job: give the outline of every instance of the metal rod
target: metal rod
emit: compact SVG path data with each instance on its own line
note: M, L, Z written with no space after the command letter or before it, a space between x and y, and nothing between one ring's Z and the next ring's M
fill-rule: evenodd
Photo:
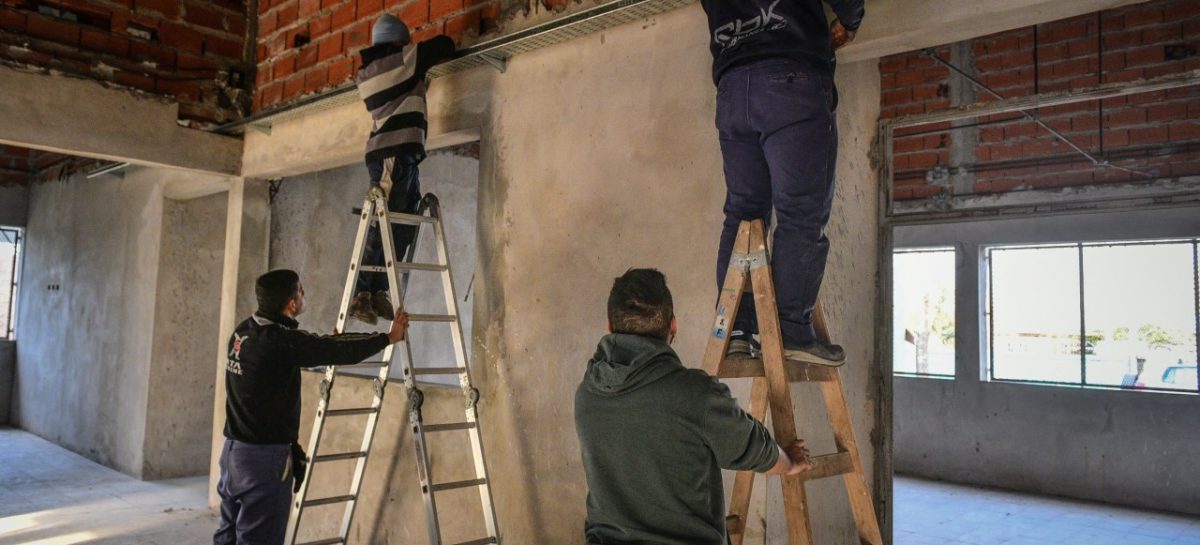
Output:
M1195 337L1197 360L1197 365L1200 366L1200 239L1193 239L1193 262L1194 296ZM1197 391L1200 392L1200 378L1197 379Z
M1034 122L1057 139L1070 147L1097 166L1113 168L1149 178L1154 177L1148 173L1111 164L1107 159L1099 158L1085 150L1060 132L1054 129L1040 119L1040 115L1032 113L1025 109L1018 110L1028 119ZM923 50L923 54L966 79L977 87L998 99L1003 100L1007 98L997 92L976 78L937 55L933 48Z
M1086 368L1087 356L1086 313L1085 278L1084 265L1083 245L1081 242L1077 244L1078 268L1079 293L1080 329L1080 358L1081 374L1080 385L1087 385L1087 372Z
M985 254L985 261L987 277L987 284L988 342L988 378L992 381L996 380L995 375L995 348L994 343L995 331L994 320L995 322L994 307L994 267L993 248L987 248Z

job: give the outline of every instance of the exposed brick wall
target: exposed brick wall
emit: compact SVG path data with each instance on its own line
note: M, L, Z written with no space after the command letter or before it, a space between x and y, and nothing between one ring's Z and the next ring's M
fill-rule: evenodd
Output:
M25 148L0 145L0 186L25 185L29 183L31 177L32 167L33 151Z
M223 122L239 117L249 109L251 67L245 46L248 33L248 9L246 0L0 0L0 60L70 73L178 99L181 119L203 123Z
M97 167L102 161L47 152L12 146L0 145L0 186L27 185L35 181L58 179L76 172Z
M257 55L258 68L254 104L255 111L273 108L302 96L340 85L350 81L360 65L359 50L369 45L372 22L385 11L400 17L410 27L414 41L420 41L441 33L447 34L459 42L466 36L479 36L494 29L503 8L512 4L512 0L260 0L259 9Z
M971 120L979 126L931 134L930 129L948 129L950 124L897 131L893 159L897 200L923 198L946 193L998 193L1016 190L1127 182L1155 178L1200 175L1200 86L1039 110L1042 120L1089 152L1148 176L1094 165L1033 122L1016 113ZM938 56L973 71L980 80L1007 98L1083 88L1103 83L1129 81L1200 69L1200 3L1193 0L1159 0L978 38L969 42L937 48ZM882 118L933 112L968 102L995 100L982 90L973 97L955 93L968 84L918 51L881 59Z

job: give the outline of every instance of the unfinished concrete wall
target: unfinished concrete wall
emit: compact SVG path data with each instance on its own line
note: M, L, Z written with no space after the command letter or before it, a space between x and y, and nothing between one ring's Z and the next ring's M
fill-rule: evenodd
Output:
M223 229L213 229L226 221L227 193L182 201L168 199L164 201L152 354L150 359L148 405L144 443L144 480L204 474L208 468L215 374L211 367L211 346L217 337L221 274L225 242Z
M956 246L959 251L956 273L956 376L954 380L902 377L894 378L895 462L896 472L942 480L1057 495L1200 515L1196 501L1200 471L1191 460L1200 447L1200 440L1194 432L1200 397L1194 394L1101 389L981 381L983 374L981 338L981 245L1000 244L1193 237L1200 233L1200 208L1185 208L1084 214L906 227L896 229L896 247Z
M483 394L481 408L497 507L506 539L513 543L580 543L586 490L570 406L586 362L605 329L605 302L612 279L631 267L656 267L665 272L675 295L681 330L675 345L686 363L699 365L716 291L713 273L724 188L714 117L715 103L703 12L695 6L513 58L502 76L486 68L436 80L430 93L432 134L482 126L478 272L475 282L474 376ZM875 467L874 307L877 239L875 175L867 158L878 113L878 74L874 62L841 67L843 137L837 202L830 231L835 244L824 293L834 333L847 348L852 362L842 373L868 473ZM423 542L422 513L401 391L395 384L385 407L352 538L368 542ZM280 166L319 159L320 143L342 146L363 114L356 107L316 114L294 126L321 125L337 136L300 142L287 137L291 126L277 125L270 136L248 135L247 157L272 150ZM812 484L814 526L818 543L854 543L853 523L839 483ZM751 543L777 543L786 535L776 480L760 484L757 517L767 509L768 522L751 524ZM798 387L793 398L800 410L800 432L819 450L832 451L832 438L814 390ZM464 439L441 440L432 455L436 482L456 480L468 469ZM462 419L458 394L430 388L427 393L426 421L445 422ZM437 499L446 520L478 521L473 491L450 492ZM339 494L347 473L318 468L312 491L316 495ZM370 396L369 381L345 378L334 404ZM479 537L481 528L451 521L444 537L451 542ZM306 375L302 434L308 434L317 379ZM326 436L351 443L358 431L349 425ZM747 396L749 381L733 384L737 396ZM311 520L333 521L336 506Z
M41 183L32 187L25 251L24 283L19 302L17 367L13 423L97 461L133 475L140 475L143 467L143 443L158 264L162 211L162 187L152 180L131 176L123 180L108 176L88 181L79 176L67 181Z

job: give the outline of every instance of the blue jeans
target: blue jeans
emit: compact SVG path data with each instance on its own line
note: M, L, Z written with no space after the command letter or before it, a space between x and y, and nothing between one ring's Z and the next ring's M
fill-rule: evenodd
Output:
M388 203L389 211L403 213L415 213L419 205L421 197L417 163L398 159L367 161L368 171L372 185L380 183L387 169L391 169L389 183L382 184L388 193ZM369 229L363 256L363 265L380 266L385 264L384 253L379 226L374 226ZM391 224L391 229L396 259L402 261L417 232L415 225ZM388 287L386 274L382 273L363 272L359 274L355 293L385 291Z
M221 499L220 512L220 525L213 538L214 545L281 545L284 541L290 510L293 486L290 444L259 445L226 439L220 458L220 478L216 489Z
M837 150L836 91L831 77L787 60L765 60L737 67L725 73L718 84L716 124L719 132L727 189L724 207L725 219L718 252L717 269L718 291L723 285L740 221L761 219L769 223L772 209L777 216L771 258L784 344L794 346L814 341L812 314L821 283L830 245L823 231L830 217L834 191L834 171ZM747 335L759 332L752 296L746 295L742 299L733 329Z

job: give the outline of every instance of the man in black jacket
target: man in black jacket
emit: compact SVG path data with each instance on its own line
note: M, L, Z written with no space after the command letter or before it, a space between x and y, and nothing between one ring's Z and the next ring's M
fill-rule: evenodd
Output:
M585 542L590 545L727 545L722 468L794 475L812 467L802 440L784 449L775 443L764 426L742 410L725 385L701 370L685 368L670 346L676 331L672 299L663 274L653 269L632 269L615 281L608 300L609 332L599 344L575 396L575 420L588 486Z
M408 323L408 315L398 308L389 333L317 335L299 329L295 318L305 310L304 290L297 273L290 270L275 270L258 277L255 288L259 309L249 318L237 326L229 341L226 374L226 412L225 441L220 458L220 477L217 490L221 498L220 525L214 536L214 545L279 545L284 540L293 488L293 467L304 460L294 459L293 448L298 438L300 411L300 368L327 365L346 365L358 363L389 345L404 340Z
M724 224L718 251L718 290L724 282L739 224L745 220L770 220L772 209L776 216L772 261L784 345L788 358L839 366L845 359L843 348L816 339L811 318L823 276L829 245L823 229L829 220L834 192L834 171L837 149L835 67L834 50L852 39L864 16L864 0L826 0L839 19L828 25L821 0L701 0L709 21L714 80L718 87L716 120L723 157L727 191ZM743 298L731 336L729 357L749 357L754 350L752 335L759 333L750 294Z

